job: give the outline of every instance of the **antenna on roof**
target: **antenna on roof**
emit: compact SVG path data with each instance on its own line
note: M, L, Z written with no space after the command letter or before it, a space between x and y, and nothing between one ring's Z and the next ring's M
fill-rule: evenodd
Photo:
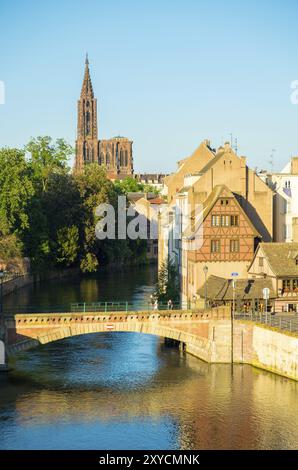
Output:
M230 135L230 142L231 148L235 151L236 155L238 151L238 140L237 138L233 139L233 135L232 133L228 134Z
M271 174L273 173L274 167L274 158L276 150L274 149L272 149L270 157L269 162L271 169Z
M228 134L230 135L230 143L232 149L233 147L233 134L232 133Z
M237 156L238 150L238 140L239 139L235 138L235 152Z

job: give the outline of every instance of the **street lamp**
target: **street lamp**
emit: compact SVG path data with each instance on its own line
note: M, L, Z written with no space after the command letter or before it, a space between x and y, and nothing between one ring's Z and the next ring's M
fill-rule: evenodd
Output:
M232 280L233 296L233 308L232 310L233 320L235 316L235 294L236 284L236 280L234 279Z
M207 309L207 279L208 267L206 264L203 268L203 270L205 277L205 309Z
M234 346L234 326L235 308L235 296L236 280L234 279L232 279L232 284L233 296L231 314L231 362L233 365L234 352L233 354Z

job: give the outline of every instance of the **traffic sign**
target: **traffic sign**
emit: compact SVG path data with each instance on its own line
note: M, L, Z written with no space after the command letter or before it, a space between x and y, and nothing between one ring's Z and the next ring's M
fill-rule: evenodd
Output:
M232 272L231 275L232 277L236 277L240 274L237 272Z

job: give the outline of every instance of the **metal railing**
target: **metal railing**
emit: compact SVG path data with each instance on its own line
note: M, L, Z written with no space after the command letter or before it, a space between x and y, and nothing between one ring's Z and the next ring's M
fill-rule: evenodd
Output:
M157 306L153 302L139 301L101 301L99 302L81 302L55 306L34 306L22 305L4 306L3 311L4 314L32 313L76 313L93 312L97 313L104 312L129 312L133 311L137 312L142 311L183 310L190 309L190 305L186 302L172 302L172 307L166 302L159 302Z
M275 314L267 313L261 312L263 313L236 313L234 317L236 319L243 320L249 320L266 325L291 332L298 332L298 316L290 316Z

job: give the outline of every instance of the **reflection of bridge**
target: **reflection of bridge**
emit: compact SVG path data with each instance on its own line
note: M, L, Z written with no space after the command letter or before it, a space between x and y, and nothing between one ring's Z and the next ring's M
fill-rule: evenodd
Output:
M288 333L283 333L269 326L243 320L232 321L230 308L225 306L204 310L195 309L181 310L165 310L121 311L54 313L24 313L1 316L0 339L0 370L5 368L8 356L20 351L51 342L74 336L99 332L115 331L122 332L136 332L155 335L179 342L184 350L209 363L225 363L236 362L252 364L257 366L298 380L298 358L297 353L298 337Z
M221 339L223 330L230 335L230 310L226 307L219 307L214 309L204 310L190 310L136 311L57 313L29 313L10 315L4 315L4 340L8 356L20 351L39 345L78 335L111 331L136 332L155 335L180 342L185 350L208 362L229 362L230 347L228 347L223 361L219 361L219 356L217 355L215 338L219 329L221 330Z

